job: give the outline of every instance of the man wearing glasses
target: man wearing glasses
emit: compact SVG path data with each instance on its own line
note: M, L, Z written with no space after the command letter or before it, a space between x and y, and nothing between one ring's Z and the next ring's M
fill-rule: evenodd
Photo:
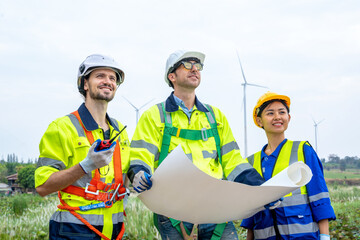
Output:
M199 169L213 177L253 185L260 185L265 181L248 162L241 157L239 149L226 118L218 108L202 103L196 96L195 91L200 83L205 55L199 52L189 51L176 51L170 55L166 62L165 81L174 90L166 101L153 106L143 113L135 131L131 144L130 165L128 175L136 191L140 193L152 187L151 175L171 151L180 144L188 157ZM182 222L160 215L155 215L155 223L163 239L189 239L191 230L195 226L191 223ZM232 222L220 224L198 224L198 239L238 239L235 227ZM187 189L178 189L185 193Z

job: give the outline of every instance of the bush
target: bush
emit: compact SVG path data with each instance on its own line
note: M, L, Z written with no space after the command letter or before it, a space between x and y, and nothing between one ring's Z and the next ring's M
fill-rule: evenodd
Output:
M22 215L24 211L28 208L28 204L27 199L22 196L22 195L19 194L12 197L12 202L11 204L13 212L16 215Z

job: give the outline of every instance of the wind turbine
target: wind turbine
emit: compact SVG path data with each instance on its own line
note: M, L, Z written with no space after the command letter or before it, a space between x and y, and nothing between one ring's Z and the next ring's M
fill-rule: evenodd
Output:
M313 119L315 131L315 149L317 153L317 128L319 124L325 120L326 119L320 120L322 121L317 122Z
M244 112L244 149L245 157L247 157L247 128L246 115L247 117L246 110L246 89L247 85L252 86L264 88L268 88L269 87L253 84L247 82L246 79L242 66L238 52L237 51L237 55L241 70L244 81L245 82L241 84L243 87L243 94Z
M155 99L155 98L152 99L140 107L138 108L133 104L126 98L123 96L124 99L133 107L134 107L134 108L136 112L136 125L137 125L139 118L139 110Z

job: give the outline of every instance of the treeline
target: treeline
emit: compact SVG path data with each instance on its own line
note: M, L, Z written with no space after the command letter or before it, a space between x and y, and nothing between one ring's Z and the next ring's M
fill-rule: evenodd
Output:
M341 158L335 154L330 154L327 160L323 159L321 159L322 162L325 169L328 170L334 169L338 169L342 171L346 171L348 169L360 169L360 158L356 156L352 157L347 156L343 158Z
M34 188L34 173L36 168L37 160L36 158L32 159L28 158L25 162L22 158L19 162L19 158L14 154L9 154L4 158L0 159L0 182L7 183L6 177L13 174L18 173L18 183L24 188ZM360 169L360 158L356 156L352 157L347 156L343 158L341 158L335 154L330 154L328 159L321 159L323 165L326 170L338 169L342 171L346 171L348 169Z
M30 159L30 158L25 161L21 158L20 162L18 156L14 154L8 154L6 158L6 160L3 156L1 160L0 158L0 182L2 183L6 183L8 182L6 177L10 175L18 173L18 179L17 183L19 183L22 187L26 189L29 188L34 188L34 174L36 167L37 161L36 157L35 159Z

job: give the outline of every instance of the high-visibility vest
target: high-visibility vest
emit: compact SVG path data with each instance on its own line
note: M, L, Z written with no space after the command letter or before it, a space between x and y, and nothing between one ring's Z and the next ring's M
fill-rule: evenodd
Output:
M164 132L160 154L159 161L159 165L167 156L169 152L169 148L172 136L174 136L185 139L189 140L200 141L207 141L209 137L214 137L219 161L221 166L221 155L220 138L218 133L216 120L211 108L208 105L207 107L209 111L205 113L211 128L209 129L194 130L184 129L177 128L172 126L171 112L166 112L165 107L165 102L162 102L158 107L162 110L165 117L165 125ZM220 240L227 223L223 223L221 224L217 224L213 233L211 240ZM182 236L180 225L181 221L169 218L172 224ZM154 220L156 227L157 225L156 214L154 214ZM191 232L184 226L184 227L188 235Z
M272 174L274 176L292 164L300 161L305 163L304 152L304 145L309 143L306 141L293 141L287 140L283 145L278 155ZM305 225L302 224L290 223L285 226L283 225L277 225L275 230L273 228L259 229L253 229L254 233L255 239L262 239L267 238L271 236L275 236L275 232L277 229L281 235L289 235L297 233L303 233L318 232L318 224L315 222L313 222ZM284 207L288 207L305 204L309 205L310 201L307 192L306 186L302 186L302 187L284 196L284 199L278 207L279 208ZM258 171L261 176L263 176L263 173L261 165L261 151L260 151L252 155L247 158L250 164Z
M100 180L100 174L99 169L96 169L94 176L90 182L85 188L83 188L71 185L61 190L63 192L79 196L85 198L83 199L101 201L100 203L83 206L78 206L76 207L70 206L63 200L59 191L58 195L61 203L58 207L60 209L67 210L97 234L104 239L108 240L109 238L95 228L91 224L78 214L75 210L80 211L85 211L97 208L109 208L113 206L113 201L119 201L123 199L127 193L127 189L125 188L122 173L121 156L119 142L117 138L115 149L113 154L114 174L114 180L115 180L113 184L106 184ZM92 132L87 130L84 126L79 115L78 110L72 113L77 119L81 125L83 129L90 144L94 144L94 138ZM125 231L124 223L122 223L122 228L116 239L121 239Z

